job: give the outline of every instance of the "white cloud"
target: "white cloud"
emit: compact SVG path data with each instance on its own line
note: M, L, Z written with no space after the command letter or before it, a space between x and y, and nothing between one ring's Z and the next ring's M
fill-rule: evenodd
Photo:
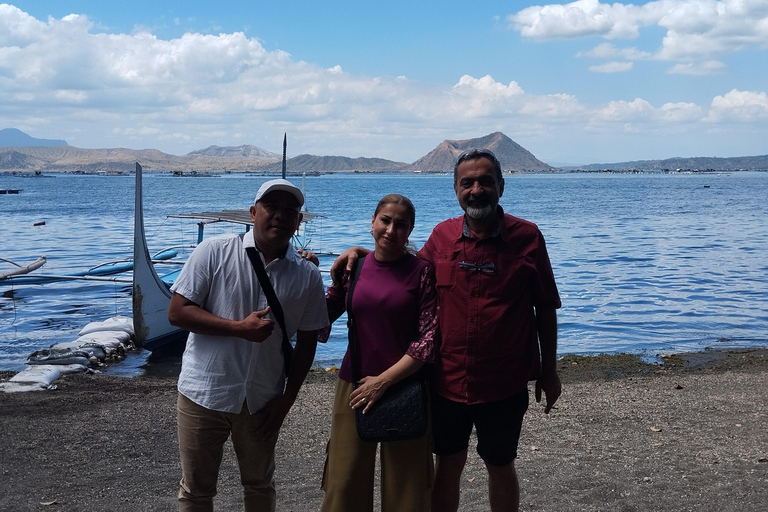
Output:
M661 106L658 112L658 117L666 123L686 123L700 121L703 116L703 109L696 104L684 102L680 102L676 103L667 103Z
M580 52L575 55L578 57L587 57L607 59L616 58L622 58L628 60L643 60L651 58L652 55L648 52L640 51L635 48L619 48L611 43L602 43L591 49L585 52Z
M596 36L611 40L637 38L644 27L655 26L665 29L666 33L654 58L664 60L708 60L717 55L729 54L747 48L768 48L768 2L760 0L657 0L640 5L616 3L602 3L598 0L580 0L562 5L558 4L528 7L508 17L509 24L525 37L540 41Z
M713 122L725 120L749 122L747 121L763 120L768 119L768 96L765 92L745 91L741 91L734 89L729 92L721 96L716 96L712 101L709 114L708 121Z
M643 16L643 9L630 4L604 4L596 0L580 0L563 5L555 4L529 7L509 16L508 21L525 37L542 40L575 38L596 35L611 39L630 39L638 37L640 25L648 23L647 16Z
M453 90L460 93L467 91L474 92L481 92L491 97L510 97L520 95L524 92L514 80L508 86L495 81L489 74L479 79L476 79L468 75L463 75L458 82L453 88Z
M618 62L614 61L603 64L590 66L588 69L589 71L597 73L617 73L626 72L632 69L635 63L631 62Z
M61 100L65 102L76 103L83 103L87 99L87 95L84 91L62 90L57 90L54 94L56 98Z
M651 104L645 100L638 98L630 102L624 101L612 101L606 106L595 112L597 119L603 121L621 122L628 121L638 121L651 119L655 112Z
M722 72L725 68L725 64L719 61L713 60L697 63L676 64L667 70L667 73L674 74L678 74L698 76L703 76L716 74Z

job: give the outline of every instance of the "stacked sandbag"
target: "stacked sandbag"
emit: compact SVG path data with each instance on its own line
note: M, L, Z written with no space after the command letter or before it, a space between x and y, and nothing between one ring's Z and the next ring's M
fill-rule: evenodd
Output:
M39 350L30 355L27 360L27 364L34 365L52 365L79 364L98 367L106 363L122 359L125 355L126 350L132 348L133 325L130 317L118 316L102 321L89 323L79 331L77 340L56 344L47 349Z
M25 391L41 389L55 389L55 385L50 384L63 374L86 371L91 368L103 366L107 363L118 361L125 357L126 351L134 348L132 341L134 335L132 318L122 316L118 316L99 322L91 322L81 329L76 340L56 344L47 349L35 351L28 357L26 362L30 367L20 372L5 383L0 383L0 389L7 392Z
M51 383L58 379L61 375L88 371L87 367L81 364L61 364L59 365L42 365L32 366L16 374L7 382L0 383L0 390L10 393L13 392L21 392L51 389L56 389L56 385Z

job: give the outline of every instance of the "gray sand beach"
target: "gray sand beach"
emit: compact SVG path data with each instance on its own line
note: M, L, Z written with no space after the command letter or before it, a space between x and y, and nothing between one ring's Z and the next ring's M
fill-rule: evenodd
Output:
M559 364L565 392L551 414L545 416L542 405L532 404L524 424L517 464L522 490L522 511L760 511L768 505L768 349L737 351L709 351L664 357L663 364L647 364L632 356L562 357ZM57 390L0 395L0 511L171 511L176 508L175 495L180 476L175 425L175 377L68 375L56 382ZM280 435L276 476L279 511L316 511L322 499L320 481L329 429L335 375L319 369L311 373ZM488 511L486 478L483 465L472 449L463 478L461 511ZM239 481L232 448L228 445L220 477L217 510L242 510ZM13 374L0 372L0 380L6 380Z

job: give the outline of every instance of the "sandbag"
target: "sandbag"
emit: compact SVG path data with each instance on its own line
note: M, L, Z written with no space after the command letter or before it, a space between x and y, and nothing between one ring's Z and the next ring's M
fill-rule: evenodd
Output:
M130 341L130 335L123 331L96 331L78 337L75 341L82 344L89 343L95 343L112 346L115 342L124 345Z
M133 324L132 318L124 316L116 316L100 322L92 322L83 327L77 336L81 336L95 332L104 331L122 331L128 333L130 337L134 335Z
M51 383L64 374L75 373L86 371L88 367L78 364L70 365L41 365L31 366L15 375L7 382L0 383L0 390L10 393L52 389L57 387Z
M63 365L76 364L86 366L89 364L90 355L84 351L68 349L57 350L49 349L44 349L33 352L27 359L26 364L31 365Z

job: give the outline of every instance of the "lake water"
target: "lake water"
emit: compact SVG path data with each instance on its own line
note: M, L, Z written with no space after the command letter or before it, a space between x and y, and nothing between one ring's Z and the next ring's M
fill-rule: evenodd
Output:
M651 358L662 353L718 348L768 347L768 173L744 172L696 174L539 174L506 176L506 191L500 202L507 212L537 223L545 236L563 304L559 317L559 353L589 354L631 352ZM57 174L43 178L23 178L0 174L0 188L22 188L20 195L0 195L0 256L24 264L46 254L45 273L67 273L132 256L133 176L102 177ZM410 241L420 248L437 222L460 214L450 175L381 175L337 174L305 178L308 209L323 216L311 224L312 248L336 254L351 245L373 246L369 232L371 213L381 195L396 192L411 197L417 209L417 224ZM131 315L130 286L123 283L67 282L37 286L0 286L0 369L19 371L30 352L63 341L71 341L84 324L119 314ZM193 244L198 230L194 221L165 218L172 214L248 207L264 177L231 175L209 178L179 178L149 173L144 176L146 230L152 254L168 246ZM347 344L343 318L335 324L330 342L318 348L316 363L326 366L339 363ZM134 355L119 371L136 374L146 355ZM205 232L210 235L232 231L228 226L213 224ZM333 257L323 257L321 267L329 267ZM0 261L0 272L11 269Z

